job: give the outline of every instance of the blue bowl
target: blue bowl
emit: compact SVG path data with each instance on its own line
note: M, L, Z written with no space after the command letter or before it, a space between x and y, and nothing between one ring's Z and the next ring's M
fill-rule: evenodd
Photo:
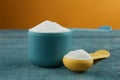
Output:
M44 67L58 67L62 65L63 65L62 60L63 56L68 53L71 49L72 45L72 31L59 33L38 33L29 31L28 34L28 43L29 57L32 63L39 66Z

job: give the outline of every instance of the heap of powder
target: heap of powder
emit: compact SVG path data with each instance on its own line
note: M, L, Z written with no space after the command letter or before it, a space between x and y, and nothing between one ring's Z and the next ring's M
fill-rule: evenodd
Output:
M67 54L64 56L64 57L77 60L89 60L93 58L84 50L82 49L79 50L71 51Z
M71 30L66 28L65 28L58 24L58 23L47 20L45 21L30 29L29 30L29 31L41 33L56 33L67 32Z

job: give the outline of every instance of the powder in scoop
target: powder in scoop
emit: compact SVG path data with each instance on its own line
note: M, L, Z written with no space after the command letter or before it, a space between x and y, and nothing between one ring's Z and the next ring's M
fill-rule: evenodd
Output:
M84 50L82 49L79 50L71 51L67 54L64 56L64 57L72 59L81 60L89 60L93 58Z
M29 31L41 33L54 33L67 32L71 30L69 29L68 29L64 27L63 27L60 25L58 23L47 20L45 21L30 29L29 30Z

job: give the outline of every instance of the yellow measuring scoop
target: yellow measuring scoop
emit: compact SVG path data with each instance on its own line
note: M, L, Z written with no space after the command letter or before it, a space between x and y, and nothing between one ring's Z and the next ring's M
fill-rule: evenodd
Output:
M106 50L99 50L94 53L92 53L90 54L93 59L94 60L99 59L108 58L110 56L110 52Z
M108 58L110 56L110 52L106 50L99 50L94 53L92 53L89 55L93 58L89 60L80 60L72 59L64 57L63 58L63 62L65 66L66 67L70 70L75 71L85 71L90 68L93 64L93 61L99 59Z

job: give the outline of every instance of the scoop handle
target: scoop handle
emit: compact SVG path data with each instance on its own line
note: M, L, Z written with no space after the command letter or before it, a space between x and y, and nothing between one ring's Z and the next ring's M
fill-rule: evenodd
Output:
M110 52L106 50L99 50L94 53L91 53L90 55L93 59L94 60L106 58L110 57Z

